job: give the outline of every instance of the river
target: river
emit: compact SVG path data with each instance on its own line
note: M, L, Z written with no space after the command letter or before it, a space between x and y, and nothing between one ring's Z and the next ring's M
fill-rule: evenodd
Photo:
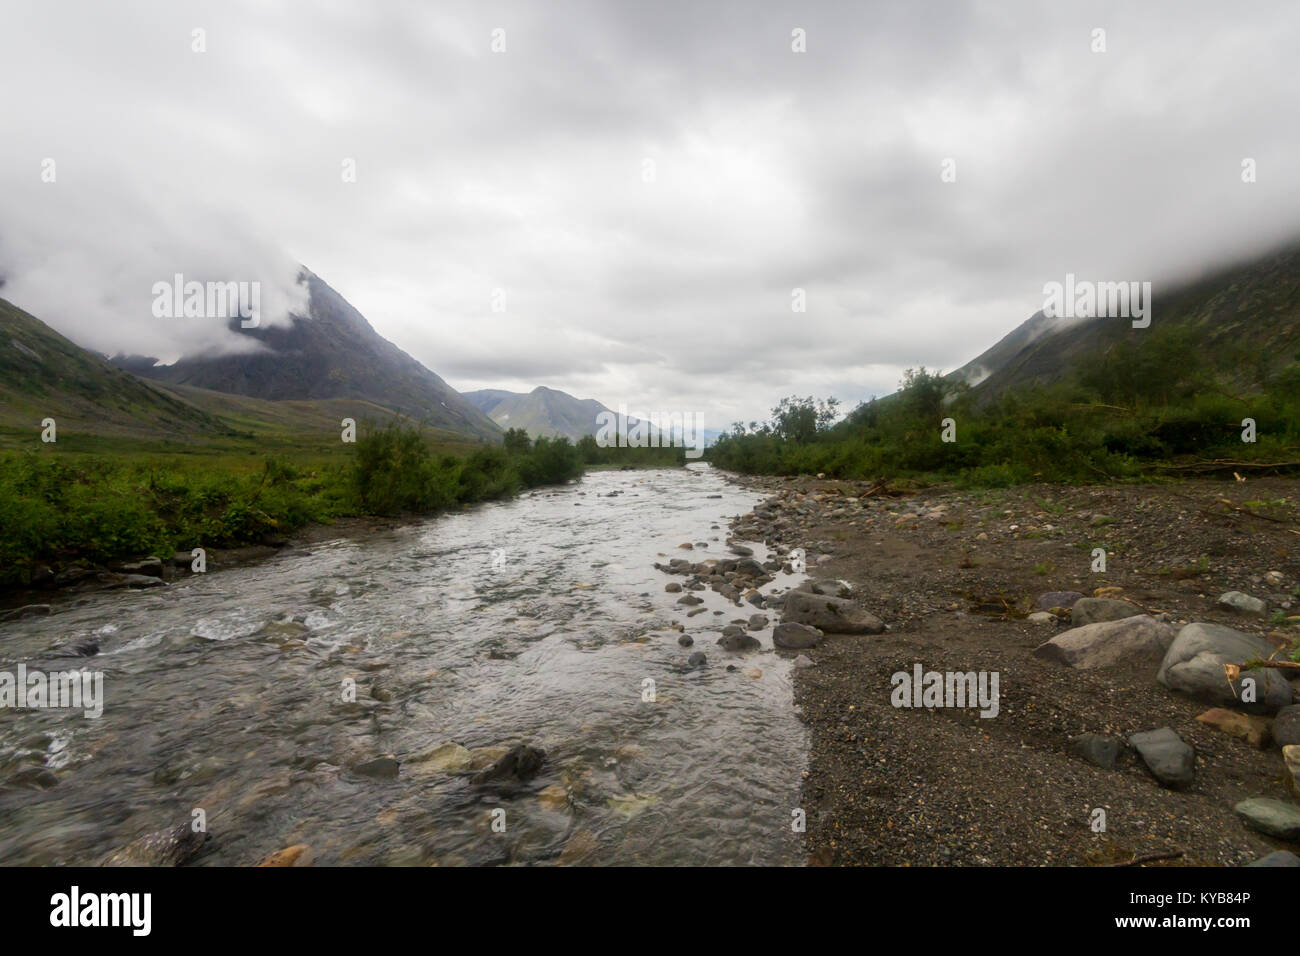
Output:
M696 560L725 554L727 517L750 510L759 496L727 484L704 465L684 469L592 472L579 482L367 534L324 541L253 565L190 577L161 590L92 593L56 607L56 614L8 623L0 635L0 670L87 668L104 673L104 711L97 720L69 710L0 710L0 865L92 864L146 833L189 821L200 810L211 838L197 865L246 865L288 845L308 844L317 865L497 865L504 864L687 865L800 864L803 838L790 827L808 751L807 732L793 707L789 656L772 653L771 627L757 633L763 650L745 655L725 653L715 642L722 625L753 614L705 591L706 611L689 619L653 562L680 556L682 541L708 544L686 554ZM547 760L536 778L509 788L471 784L464 760L480 765L518 741L544 748ZM402 763L395 778L367 776L353 769L385 754ZM86 640L100 644L93 658L59 659L57 651ZM670 625L680 620L696 643L683 649ZM689 652L706 652L707 666L686 668ZM795 582L780 573L771 588Z

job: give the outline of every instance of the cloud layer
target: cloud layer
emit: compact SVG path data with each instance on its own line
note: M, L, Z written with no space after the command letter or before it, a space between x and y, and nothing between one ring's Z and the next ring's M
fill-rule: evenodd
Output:
M16 4L1 35L0 266L5 295L88 348L165 356L222 345L220 324L151 316L151 284L172 278L261 280L268 321L294 307L296 265L305 264L341 292L384 334L460 388L552 386L615 406L702 411L710 428L761 417L786 393L835 395L848 403L892 390L905 366L957 367L1040 308L1043 284L1065 276L1163 281L1300 235L1299 7L1280 1L1236 10L1201 2L1128 4L590 3ZM1242 160L1255 160L1258 181L1242 183ZM807 52L792 51L793 30L804 30ZM803 290L807 311L792 312L793 290ZM55 160L56 181L42 181L45 160ZM1105 52L1094 52L1095 29L1105 30ZM951 158L956 181L940 177Z

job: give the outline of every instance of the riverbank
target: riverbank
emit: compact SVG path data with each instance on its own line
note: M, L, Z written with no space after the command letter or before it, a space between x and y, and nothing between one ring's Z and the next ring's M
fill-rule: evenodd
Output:
M1289 801L1278 746L1255 746L1197 719L1215 704L1167 688L1155 680L1163 649L1190 622L1216 623L1293 649L1300 621L1300 481L1286 479L1165 485L1029 486L978 492L936 490L895 498L870 493L867 483L765 478L732 478L738 484L773 496L734 525L736 538L762 540L779 551L805 547L812 577L847 581L855 601L889 627L882 634L828 635L820 645L801 650L815 665L799 670L795 695L813 742L802 797L811 863L824 864L923 865L1102 865L1148 854L1178 854L1168 864L1244 865L1279 849L1300 849L1248 827L1233 807L1255 796ZM1078 599L1049 591L1091 596L1101 592L1152 615L1159 648L1130 643L1101 666L1069 666L1039 647L1071 628L1071 610L1042 610ZM893 707L893 674L923 671L998 673L1001 695L997 717L981 718L976 709ZM1195 751L1194 778L1180 789L1163 786L1126 742L1130 735L1168 726ZM1077 754L1086 733L1118 744L1113 767L1098 766ZM1263 615L1222 607L1221 594L1241 591L1268 602ZM1106 764L1108 743L1094 740L1093 757ZM1093 571L1096 547L1106 550L1105 572Z

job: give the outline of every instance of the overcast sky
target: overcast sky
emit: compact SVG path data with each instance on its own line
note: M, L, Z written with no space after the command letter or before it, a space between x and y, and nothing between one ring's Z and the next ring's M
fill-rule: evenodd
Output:
M1300 3L707 3L161 2L0 0L0 292L87 348L164 356L212 345L213 324L151 317L152 284L180 272L188 278L261 280L268 314L293 308L295 264L304 263L340 292L382 333L459 388L552 386L617 407L701 411L709 428L761 417L785 394L835 395L847 403L892 390L906 366L958 367L1040 308L1044 283L1065 277L1158 281L1300 236ZM1256 160L1257 182L1242 183L1244 158ZM792 312L793 289L806 290L806 313ZM806 52L792 51L793 30L805 30ZM955 160L956 182L942 180L945 159ZM42 181L45 159L54 159L55 181ZM344 160L355 161L355 182L344 182Z

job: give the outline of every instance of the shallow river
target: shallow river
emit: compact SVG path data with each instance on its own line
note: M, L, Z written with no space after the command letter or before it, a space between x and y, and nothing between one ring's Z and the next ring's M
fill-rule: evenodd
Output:
M679 556L682 541L708 543L692 559L724 555L727 517L749 510L758 499L696 465L688 470L594 472L579 482L365 536L327 541L255 565L190 577L161 590L95 593L56 608L56 614L0 625L0 670L89 668L103 673L105 706L98 720L65 710L0 709L0 864L91 864L143 834L189 821L201 809L211 837L198 865L244 865L291 844L308 844L318 865L673 864L798 864L805 856L791 825L808 739L792 705L790 660L772 652L770 627L759 633L761 652L729 655L714 643L723 624L752 614L704 591L707 611L688 619L655 563ZM539 775L513 788L471 784L464 761L484 762L520 741L546 750ZM395 779L365 775L353 769L386 754L402 762ZM59 650L88 639L101 645L94 658L59 659ZM706 668L686 669L687 654L698 649L709 655ZM677 620L696 639L694 648L678 647ZM781 574L770 588L795 582Z

